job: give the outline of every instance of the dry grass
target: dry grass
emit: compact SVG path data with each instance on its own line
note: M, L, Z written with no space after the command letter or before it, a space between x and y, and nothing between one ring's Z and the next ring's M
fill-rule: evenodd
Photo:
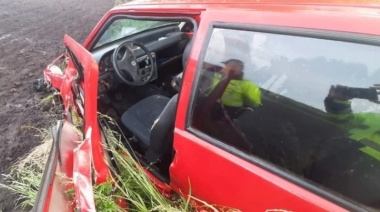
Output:
M50 152L52 144L52 137L50 131L46 129L39 129L32 127L23 127L26 128L36 130L41 138L42 141L41 144L32 149L26 156L22 158L15 162L13 166L14 169L27 169L31 166L41 166L44 168L45 164Z
M26 127L29 129L36 130L41 138L42 142L22 158L15 162L15 164L11 168L10 174L4 175L5 180L5 184L0 184L0 187L7 189L14 193L18 194L19 197L17 201L17 205L22 208L32 207L34 204L42 178L45 167L46 161L50 152L51 147L52 143L52 138L50 132L46 130L37 129L32 127Z

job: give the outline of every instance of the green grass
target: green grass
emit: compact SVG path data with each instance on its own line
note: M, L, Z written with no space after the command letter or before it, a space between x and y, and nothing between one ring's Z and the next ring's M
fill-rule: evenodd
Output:
M171 200L162 195L155 186L145 174L144 169L139 163L134 160L132 156L122 142L125 138L119 133L110 129L105 129L105 136L109 144L106 148L113 156L112 160L116 166L109 166L113 175L113 179L99 185L94 185L94 198L97 211L106 212L119 212L126 211L125 208L119 206L118 202L128 202L128 211L137 212L191 212L195 210L190 203L190 199L195 200L203 204L207 211L218 211L215 206L192 197L190 192L187 199L179 197L175 200ZM19 195L18 206L23 209L33 206L36 198L39 186L41 182L46 163L52 143L51 133L46 130L42 130L31 127L29 129L37 131L43 142L23 158L16 162L12 167L10 174L4 176L6 180L6 184L0 184L0 186L9 190ZM73 188L64 192L68 197L74 195ZM107 118L110 125L117 126L111 118L103 116L103 118ZM227 208L223 211L238 211ZM65 179L64 182L68 182L72 179Z
M127 139L123 135L119 133L120 129L112 118L103 115L99 115L103 118L107 119L110 126L118 131L107 129L104 130L108 145L106 148L112 155L116 167L110 166L114 178L113 185L110 181L95 188L95 197L96 207L101 211L113 211L111 210L107 210L106 204L110 209L114 207L114 211L117 211L115 205L112 205L112 200L117 199L126 199L129 203L129 211L134 211L138 212L143 211L182 212L191 212L197 210L190 204L191 200L202 204L204 211L240 211L226 207L220 207L216 208L216 206L203 201L192 196L190 191L187 199L179 197L175 200L171 200L162 195L151 181L146 175L144 168L137 161L133 159L137 155L132 155L127 149L122 141ZM111 198L107 197L114 196Z
M110 129L105 129L105 136L109 144L107 148L113 155L113 160L116 165L116 167L111 168L115 182L113 186L109 186L110 182L106 183L106 186L102 187L106 192L104 193L109 194L113 192L114 198L112 199L126 199L129 203L129 210L132 211L168 211L166 212L195 211L189 204L188 200L181 198L173 201L165 197L156 189L154 185L146 175L142 167L136 162L122 143L122 135L117 132ZM103 204L97 204L97 208L105 209ZM111 124L116 123L111 119L109 119ZM99 199L105 199L100 195L95 195L102 198ZM115 189L111 192L110 188L114 188Z

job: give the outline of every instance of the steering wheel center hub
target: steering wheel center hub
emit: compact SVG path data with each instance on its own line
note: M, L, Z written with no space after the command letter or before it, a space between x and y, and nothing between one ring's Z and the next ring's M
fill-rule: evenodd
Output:
M122 81L129 85L136 86L144 85L150 82L157 71L155 61L150 51L146 48L144 44L137 42L127 41L120 44L115 50L113 54L112 60L114 67L116 73ZM144 57L145 54L148 60L149 61L142 60L137 59L143 57ZM143 67L140 68L139 61L144 63ZM138 48L133 48L137 46Z

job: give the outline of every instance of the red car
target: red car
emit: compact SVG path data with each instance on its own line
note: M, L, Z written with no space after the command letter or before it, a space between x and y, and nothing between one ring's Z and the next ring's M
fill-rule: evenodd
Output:
M58 172L73 178L77 208L84 211L93 210L92 185L104 182L111 175L106 163L107 153L103 148L104 138L98 112L107 114L119 123L139 162L144 166L152 164L146 173L163 193L188 194L191 186L191 195L208 203L249 211L380 211L380 107L378 99L378 84L380 80L380 5L377 0L329 1L272 0L252 1L212 1L180 3L176 1L133 3L114 8L108 11L81 46L66 34L64 41L67 51L43 71L47 84L59 90L64 104L66 120L55 128L54 143L48 162L35 207L35 211L54 211L58 208L67 208ZM79 139L71 124L74 112L83 118L83 141L78 146Z

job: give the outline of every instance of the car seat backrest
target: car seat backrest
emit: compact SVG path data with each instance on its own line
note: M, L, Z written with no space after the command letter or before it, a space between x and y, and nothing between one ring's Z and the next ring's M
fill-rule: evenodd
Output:
M188 60L191 50L192 44L194 39L191 38L187 44L184 50L182 57L182 61L183 69L185 69L187 64Z
M152 127L151 131L150 138L151 143L149 148L157 154L161 155L165 153L169 153L172 149L174 126L176 112L177 104L178 94L175 94L170 100L162 112L157 119Z

